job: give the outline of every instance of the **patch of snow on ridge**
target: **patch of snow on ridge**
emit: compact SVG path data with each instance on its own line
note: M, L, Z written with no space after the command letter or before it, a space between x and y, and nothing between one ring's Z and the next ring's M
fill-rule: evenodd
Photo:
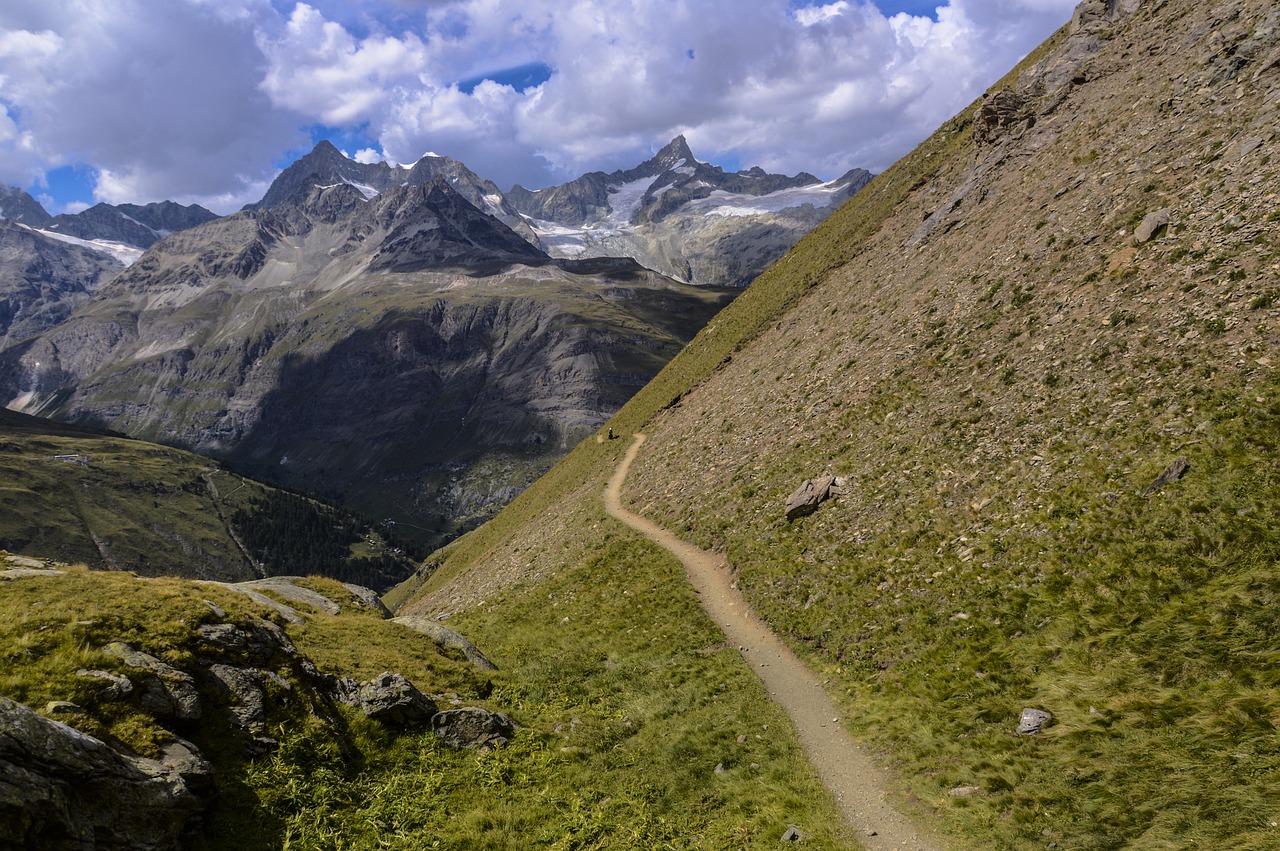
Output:
M343 182L354 187L364 195L367 201L377 196L379 192L371 186L343 178Z
M53 239L110 255L127 267L133 264L144 253L143 249L123 243L105 240L86 240L49 230L44 230L27 227L32 231Z
M486 194L483 196L486 203L487 212L496 217L501 215L504 212L501 207L502 199L500 195L494 194Z

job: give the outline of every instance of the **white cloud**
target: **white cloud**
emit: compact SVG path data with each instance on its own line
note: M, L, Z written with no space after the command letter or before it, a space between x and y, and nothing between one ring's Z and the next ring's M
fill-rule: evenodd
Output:
M220 212L260 196L281 153L306 144L300 128L313 124L362 128L377 143L356 156L412 162L429 149L455 157L505 188L517 180L533 188L592 170L632 166L681 131L702 158L737 157L741 164L832 177L855 165L882 170L1069 18L1075 0L952 0L932 18L884 15L866 0L839 0L796 8L789 0L441 0L317 0L289 5L263 0L121 0L109 5L66 0L7 0L0 14L0 181L22 182L44 169L77 161L99 169L98 197L103 200L207 199ZM464 92L456 83L535 61L554 69L548 80L524 92L488 81Z
M843 0L839 0L828 5L820 6L801 7L794 11L795 18L802 26L810 27L842 14L848 10L848 3Z

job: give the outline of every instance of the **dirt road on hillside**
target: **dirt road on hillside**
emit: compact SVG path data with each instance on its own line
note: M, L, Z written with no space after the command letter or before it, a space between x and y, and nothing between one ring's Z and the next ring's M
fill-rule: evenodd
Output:
M635 440L609 481L603 497L607 512L668 550L682 562L705 610L723 630L731 646L742 648L743 655L775 700L791 718L806 753L860 841L869 849L905 851L936 849L940 846L920 835L913 825L888 803L885 777L839 722L838 711L816 677L750 609L740 592L733 586L729 567L724 557L697 548L621 505L621 490L631 464L644 440L644 435L636 433Z

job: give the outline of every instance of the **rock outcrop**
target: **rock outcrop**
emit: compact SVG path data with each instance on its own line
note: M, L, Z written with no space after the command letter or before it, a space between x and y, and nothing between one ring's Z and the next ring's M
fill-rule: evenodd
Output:
M489 671L497 670L497 666L491 661L470 641L460 634L429 618L409 615L393 618L392 622L399 624L422 634L441 646L457 649L463 653L465 658L480 669Z
M0 846L45 851L176 851L184 846L183 836L196 825L209 800L194 793L192 787L207 789L212 768L187 744L175 740L158 761L123 753L60 722L49 720L23 705L0 696Z

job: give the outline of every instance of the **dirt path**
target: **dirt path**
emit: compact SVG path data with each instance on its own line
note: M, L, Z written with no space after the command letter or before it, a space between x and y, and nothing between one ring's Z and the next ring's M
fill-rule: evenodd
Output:
M684 564L686 574L698 593L704 609L723 630L731 646L738 646L775 701L789 714L803 746L824 784L833 793L846 820L868 849L931 850L940 847L919 834L911 823L888 803L884 775L860 749L838 719L838 711L816 677L750 609L740 592L733 586L729 566L722 556L704 551L680 539L641 516L622 507L620 493L631 464L644 440L644 434L635 434L635 440L609 481L603 497L607 512L668 550Z

